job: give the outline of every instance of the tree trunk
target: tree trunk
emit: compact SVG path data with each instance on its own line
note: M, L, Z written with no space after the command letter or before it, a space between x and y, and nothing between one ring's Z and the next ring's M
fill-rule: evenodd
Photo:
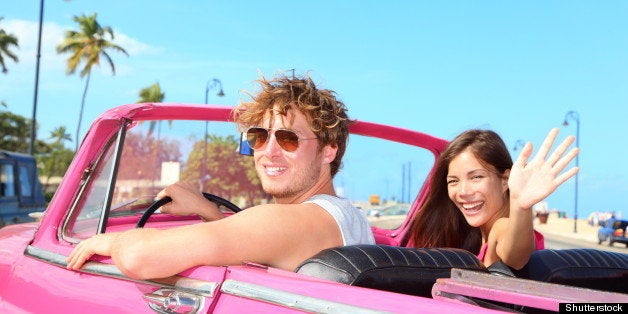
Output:
M85 101L88 88L91 74L90 70L87 75L86 83L84 91L82 96L82 100L80 110L78 124L76 132L75 145L75 152L78 151L79 141L79 137L84 108Z

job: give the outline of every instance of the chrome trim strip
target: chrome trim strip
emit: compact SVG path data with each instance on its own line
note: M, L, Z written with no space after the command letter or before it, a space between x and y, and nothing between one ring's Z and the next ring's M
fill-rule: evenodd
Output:
M79 272L102 276L129 281L153 285L164 288L168 288L183 292L194 294L206 297L214 297L220 283L214 282L209 282L185 277L176 275L164 278L145 280L132 279L126 276L114 265L97 262L87 262ZM29 245L24 252L25 255L49 264L65 268L67 267L66 256Z
M127 128L130 123L130 119L123 118L122 121L123 121L116 138L116 145L114 153L114 163L109 174L109 183L106 190L106 198L102 208L101 215L97 231L99 233L105 233L109 215L109 212L115 189L117 174L118 171L126 135Z
M382 311L360 307L356 306L298 294L255 284L228 279L223 282L220 291L224 293L275 304L290 308L296 309L309 312L322 313L390 313Z

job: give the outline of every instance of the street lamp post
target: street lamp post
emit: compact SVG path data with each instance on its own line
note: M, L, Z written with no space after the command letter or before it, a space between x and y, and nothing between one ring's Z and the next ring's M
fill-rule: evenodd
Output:
M35 151L36 131L37 133L36 126L37 104L38 98L39 69L40 65L41 49L42 29L43 25L44 3L44 0L40 0L40 5L39 20L38 33L37 50L36 61L35 80L33 105L31 127L29 154L34 155Z
M574 120L576 123L576 147L579 148L579 139L580 123L579 116L578 112L574 111L569 111L566 115L562 126L568 126L569 124L568 120ZM574 200L575 204L574 209L574 233L577 233L578 206L578 171L575 175L575 196ZM579 167L579 153L576 157L576 167Z
M203 190L205 181L208 179L207 168L207 161L208 129L208 121L205 121L204 145L203 152L203 158L201 174L202 174L201 179L201 190ZM224 94L221 81L219 79L213 78L208 81L206 85L205 94L205 104L208 104L208 96L211 89L219 88L219 91L215 94L219 97L222 97L226 94Z
M208 95L210 90L216 88L218 86L219 90L216 95L220 97L222 97L226 94L224 94L221 81L218 79L214 78L210 80L209 80L206 85L205 96L205 104L208 104Z

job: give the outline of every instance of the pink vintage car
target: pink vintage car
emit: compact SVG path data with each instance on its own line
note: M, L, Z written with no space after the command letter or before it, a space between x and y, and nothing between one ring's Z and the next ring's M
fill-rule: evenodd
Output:
M325 250L305 261L293 273L253 263L232 266L192 268L172 277L138 281L124 276L108 258L95 256L79 271L66 270L66 258L78 242L96 234L140 227L163 228L199 223L198 217L176 217L156 212L155 195L162 188L178 180L197 180L210 199L236 211L270 199L262 191L253 171L251 158L243 155L240 134L230 119L231 108L211 105L160 104L132 104L114 108L101 115L92 125L55 195L40 222L14 225L0 229L0 313L282 313L305 312L338 313L467 313L558 311L560 306L581 303L605 303L610 306L627 302L628 254L586 249L537 251L523 271L512 273L506 268L485 268L472 253L455 249L414 249L405 247L410 218L415 214L426 192L423 182L429 178L435 160L447 141L415 131L360 121L353 125L343 168L334 180L339 194L350 199L366 213L379 213L369 217L378 245L349 246ZM369 160L384 159L388 166L371 169ZM368 202L372 194L378 194L377 202Z

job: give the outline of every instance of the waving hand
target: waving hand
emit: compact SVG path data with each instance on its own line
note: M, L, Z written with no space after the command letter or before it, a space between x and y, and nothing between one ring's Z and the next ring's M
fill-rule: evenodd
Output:
M579 170L577 167L573 167L564 172L563 171L572 160L576 157L579 152L579 148L573 148L567 152L568 147L576 140L573 136L568 136L554 151L550 153L551 148L558 134L558 129L554 128L549 133L545 139L536 155L528 162L532 152L533 148L531 143L527 143L516 160L511 171L508 182L511 198L517 202L519 208L530 208L535 204L541 201L554 191L557 187L567 180L575 175Z

